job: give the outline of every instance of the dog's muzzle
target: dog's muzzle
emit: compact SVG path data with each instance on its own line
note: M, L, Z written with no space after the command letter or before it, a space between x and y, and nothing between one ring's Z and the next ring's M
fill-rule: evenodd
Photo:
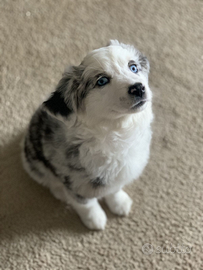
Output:
M135 83L134 85L130 86L128 90L128 94L132 97L136 97L143 98L145 97L145 86L142 85L142 83Z

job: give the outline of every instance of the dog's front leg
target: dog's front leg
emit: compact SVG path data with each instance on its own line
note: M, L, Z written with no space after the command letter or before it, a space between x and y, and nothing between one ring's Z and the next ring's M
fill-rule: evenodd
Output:
M129 214L131 207L132 203L132 199L130 198L128 194L121 189L117 192L109 195L105 197L105 201L112 213L123 216L127 216Z
M106 224L107 218L105 213L98 202L99 201L95 198L91 199L89 199L84 203L79 203L79 202L75 200L71 202L72 207L74 208L80 217L85 226L89 228L89 229L98 230L104 230Z

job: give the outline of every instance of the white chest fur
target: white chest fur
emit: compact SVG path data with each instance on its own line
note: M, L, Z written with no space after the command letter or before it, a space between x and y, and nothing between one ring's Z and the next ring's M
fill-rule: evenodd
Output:
M86 130L81 131L83 134L86 133L87 140L82 145L80 149L80 162L93 177L99 177L105 179L105 182L109 189L116 189L130 182L139 177L147 163L149 157L149 153L151 137L151 131L150 124L153 118L151 110L151 106L149 109L142 112L139 116L135 115L129 117L128 121L117 129L96 128L90 132Z

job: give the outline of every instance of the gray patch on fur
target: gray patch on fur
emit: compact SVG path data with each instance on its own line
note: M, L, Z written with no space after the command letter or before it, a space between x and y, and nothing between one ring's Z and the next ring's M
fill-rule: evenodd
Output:
M64 179L63 183L66 187L67 189L71 190L71 185L72 183L70 179L70 176L65 176Z
M66 158L77 157L79 154L79 147L82 145L80 144L75 144L77 145L72 145L66 150L65 154Z
M75 171L81 171L79 172L84 171L85 171L85 167L84 169L83 167L70 164L68 166L70 170Z
M63 87L65 88L65 92L63 89L64 94L64 98L66 103L72 105L72 108L78 109L82 107L82 102L86 95L86 90L83 83L82 75L85 69L85 67L81 65L79 66L72 66L68 71L63 74L63 79L62 77L61 82L65 81L70 78L70 82L68 86L69 87Z
M35 167L37 172L36 161L40 162L56 176L58 176L57 170L47 157L44 154L43 148L44 140L51 139L51 138L53 131L57 129L58 125L52 121L50 121L50 116L44 111L38 111L33 117L30 124L28 132L28 135L25 140L25 155L27 159L27 161L30 166L30 168ZM38 171L39 174L41 172L39 171Z
M91 180L91 185L94 187L92 188L104 187L105 186L105 182L103 178L98 177L95 179Z
M53 117L45 111L40 108L34 115L31 121L26 138L24 144L24 151L27 162L31 170L41 176L43 176L42 171L44 172L42 165L51 172L55 176L60 178L63 183L64 176L60 172L67 168L67 174L69 173L68 164L70 161L77 164L77 160L78 152L77 147L73 147L69 146L66 140L65 125L60 121ZM63 148L71 148L72 158L73 156L77 159L72 160L68 160L65 156L63 159ZM58 164L57 160L63 160Z
M141 67L147 71L148 72L149 72L149 68L150 68L149 62L147 58L147 57L140 53L139 56L139 61L141 65Z
M40 177L43 177L43 174L32 161L35 160L36 160L36 156L33 150L33 148L31 144L30 144L28 139L26 136L24 143L24 149L25 159L26 159L28 164L29 164L30 169L32 172Z
M71 171L80 171L81 172L86 170L82 167L69 164L68 167Z
M88 199L78 194L74 194L76 195L74 196L78 203L85 204L87 203Z

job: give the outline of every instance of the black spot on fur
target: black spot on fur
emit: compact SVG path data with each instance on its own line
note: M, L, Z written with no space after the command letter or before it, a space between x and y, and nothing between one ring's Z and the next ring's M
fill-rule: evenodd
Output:
M52 140L54 135L54 131L51 127L47 125L44 130L44 136L45 140L50 141Z
M78 194L75 194L75 198L79 203L83 204L87 203L87 198L84 197Z
M68 166L70 170L81 171L85 171L85 169L83 167L69 164Z
M71 146L67 149L65 154L67 158L74 157L78 156L79 154L79 148L81 144L75 144L77 145L73 145Z
M29 150L27 139L26 137L24 144L24 150L25 156L28 162L31 162L32 160L32 156L30 151Z
M48 136L52 135L54 133L52 129L48 126L45 128L45 135Z
M69 176L66 176L65 175L63 184L70 190L71 190L71 184L72 184Z
M76 197L79 199L84 199L84 197L78 194L76 194Z
M49 99L43 103L48 110L54 114L59 114L66 117L70 114L72 113L72 111L67 105L65 102L61 92L57 91L55 91Z
M44 129L43 135L45 140L50 140L54 139L54 136L56 132L60 127L60 125L54 120L56 119L52 119L52 121L49 121L49 119L46 120L45 118L46 121L44 122L43 131Z
M100 187L105 186L105 183L103 178L97 177L96 179L92 180L91 179L91 183L93 187L93 188L97 188Z
M34 155L32 149L30 149L30 148L26 137L24 144L24 151L25 157L29 165L31 171L41 177L43 176L43 173L39 171L39 169L35 166L32 164L32 160L35 159L36 159L35 154Z

